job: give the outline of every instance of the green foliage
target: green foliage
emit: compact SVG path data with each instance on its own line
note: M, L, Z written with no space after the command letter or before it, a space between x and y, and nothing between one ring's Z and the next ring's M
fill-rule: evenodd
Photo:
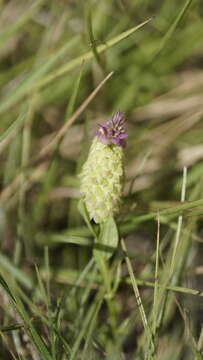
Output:
M95 248L94 253L95 257L102 255L106 260L110 258L111 257L113 252L117 249L119 238L118 230L115 221L112 217L109 217L106 221L100 225L100 231L99 236L97 236L95 243ZM108 247L110 251L108 252ZM103 247L103 252L102 250Z
M129 359L144 360L200 360L203 355L202 298L202 276L203 138L202 53L203 21L202 2L195 0L80 1L34 0L4 1L0 2L0 191L0 357L4 360L81 360L92 359L125 360ZM126 113L129 137L124 154L125 172L123 201L118 213L108 213L100 224L94 224L92 213L101 188L105 193L108 176L116 177L115 161L105 165L99 148L97 165L92 167L93 179L87 178L88 191L93 195L90 208L80 199L79 176L88 154L98 124L103 123L119 108ZM95 186L94 177L99 174L101 179L99 190ZM111 174L105 170L110 166Z

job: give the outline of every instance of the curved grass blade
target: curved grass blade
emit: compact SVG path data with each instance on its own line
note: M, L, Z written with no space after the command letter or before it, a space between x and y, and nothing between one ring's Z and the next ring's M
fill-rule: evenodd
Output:
M72 60L58 70L49 75L34 85L37 89L40 89L60 76L64 75L66 73L81 64L82 61L86 61L92 59L94 55L91 50L88 52ZM150 21L151 21L151 18L142 23L124 32L110 40L105 43L107 44L102 44L96 47L97 51L98 55L99 54L109 49L121 41L125 39L145 25Z
M0 284L10 299L13 306L17 311L24 323L30 337L37 350L44 360L52 360L52 358L48 350L41 337L37 332L32 323L30 319L30 316L26 311L23 304L20 299L11 289L1 274L0 276Z
M194 0L186 0L186 1L183 7L182 7L180 11L173 22L170 26L164 37L163 37L159 46L151 61L152 62L157 58L165 46L166 44L173 34L176 28L183 18L185 14L189 8L193 1Z

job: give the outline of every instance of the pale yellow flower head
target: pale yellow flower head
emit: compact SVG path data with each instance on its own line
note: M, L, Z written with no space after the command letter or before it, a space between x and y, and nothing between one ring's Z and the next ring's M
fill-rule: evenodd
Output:
M106 221L108 217L112 217L118 213L120 208L122 193L124 173L123 163L124 153L123 147L125 146L124 140L128 135L124 132L123 121L123 115L121 112L117 112L106 124L100 125L97 135L93 140L88 157L81 171L80 178L81 183L80 188L81 194L86 206L90 219L93 219L97 223L101 223Z

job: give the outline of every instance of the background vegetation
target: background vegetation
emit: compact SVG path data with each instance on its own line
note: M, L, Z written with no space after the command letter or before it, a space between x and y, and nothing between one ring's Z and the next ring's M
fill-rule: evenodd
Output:
M0 190L0 229L1 241L0 264L0 328L1 336L0 349L1 359L51 360L74 359L146 359L201 360L203 348L202 313L203 267L202 263L203 149L203 4L201 0L116 0L89 1L59 0L0 0ZM117 108L125 112L129 136L125 162L126 174L122 212L117 219L121 241L115 254L108 262L109 289L107 290L92 256L93 239L77 208L79 193L77 175L86 157L97 123L106 120Z

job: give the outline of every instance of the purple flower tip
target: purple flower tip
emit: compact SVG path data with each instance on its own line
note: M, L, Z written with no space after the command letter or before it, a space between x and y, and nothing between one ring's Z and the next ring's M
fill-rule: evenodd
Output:
M110 145L108 144L113 144L117 146L125 147L126 143L125 139L128 137L127 132L126 134L124 126L125 120L124 115L119 109L112 117L112 118L105 123L101 124L99 124L99 128L96 133L98 137L98 140L105 144Z

